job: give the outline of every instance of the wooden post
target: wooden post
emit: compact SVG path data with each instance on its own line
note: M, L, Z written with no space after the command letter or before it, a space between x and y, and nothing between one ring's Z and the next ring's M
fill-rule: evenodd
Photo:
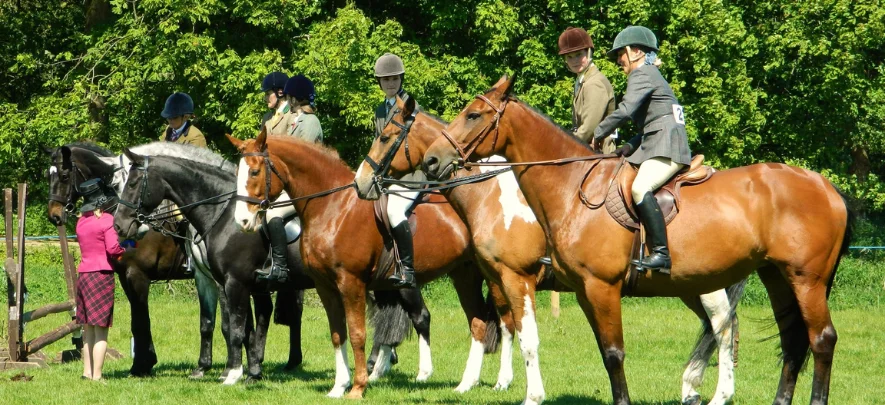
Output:
M5 213L6 256L5 264L7 275L7 282L8 324L7 328L8 336L7 349L8 357L12 362L18 359L18 339L19 321L16 303L16 287L15 282L18 273L17 269L17 265L14 258L13 227L13 202L12 189L8 188L4 189Z
M22 318L24 322L31 322L51 314L69 311L74 308L75 304L72 302L63 302L61 303L49 304L32 311L24 313Z
M76 296L76 283L78 275L73 264L73 259L69 252L69 250L65 225L63 224L58 226L58 231L60 242L61 253L63 261L64 275L68 293L69 302L75 302Z
M64 337L80 327L74 319L66 324L61 326L50 332L25 344L26 353L31 354L35 353L42 348Z
M24 276L25 262L25 232L27 184L21 182L18 186L18 244L16 277L15 281L16 287L15 291L16 295L16 312L15 317L17 321L17 360L22 361L28 360L23 345L24 337L24 328L21 322L24 305L25 280ZM14 352L10 350L10 358ZM10 337L13 333L10 329Z
M553 317L558 319L560 315L560 296L559 292L555 291L551 291L551 311Z

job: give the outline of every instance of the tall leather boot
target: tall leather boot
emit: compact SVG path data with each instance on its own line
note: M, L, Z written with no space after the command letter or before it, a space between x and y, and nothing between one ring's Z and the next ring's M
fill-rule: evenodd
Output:
M647 192L640 203L636 207L642 224L644 225L646 233L646 244L649 248L651 254L642 259L641 263L637 260L633 260L632 263L638 266L643 270L648 268L657 270L664 274L670 274L671 260L668 248L666 225L660 208L652 192Z
M398 249L400 261L399 266L396 267L394 273L388 280L393 282L395 287L408 288L412 288L416 287L416 282L414 274L413 253L413 240L410 225L406 220L391 229Z
M289 272L287 260L288 256L288 247L287 238L282 218L272 218L267 223L267 229L271 245L272 266L268 272L262 270L256 271L258 280L264 280L272 282L284 283L288 280Z

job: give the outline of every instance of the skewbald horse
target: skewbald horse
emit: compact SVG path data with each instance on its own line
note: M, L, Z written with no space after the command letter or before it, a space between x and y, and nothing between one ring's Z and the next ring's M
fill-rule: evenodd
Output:
M503 324L501 370L495 389L507 389L512 378L512 369L505 375L504 366L511 363L509 340L517 330L526 363L527 385L526 403L540 403L545 396L538 366L538 333L535 317L535 287L548 276L537 260L545 253L546 238L532 211L527 205L513 174L505 172L497 175L494 180L463 185L442 191L471 231L476 255L486 278L503 290L507 300L498 307ZM440 137L446 123L416 109L415 99L411 96L405 103L397 97L397 107L400 113L395 115L374 141L355 178L360 198L377 199L382 185L376 183L377 176L401 177L417 169L430 145ZM700 403L699 388L709 359L714 349L713 340L719 343L719 384L710 404L721 405L731 400L734 393L732 315L734 305L729 305L729 295L723 289L698 297L680 297L702 320L702 335L683 376L683 404ZM461 168L456 177L462 178L473 173ZM743 288L742 284L733 287L738 295ZM562 285L545 286L560 290Z
M842 194L819 173L782 164L768 163L722 170L700 185L682 188L680 214L667 226L673 264L670 276L648 271L639 278L635 291L640 296L681 296L707 293L731 285L756 271L768 292L779 329L783 356L783 369L774 403L791 404L798 375L810 348L814 361L811 404L826 404L837 336L826 301L842 254L846 253L851 233L852 215ZM616 222L604 209L588 209L579 199L579 188L594 202L603 200L619 159L612 158L558 165L517 165L512 168L526 199L547 234L557 276L576 291L579 302L595 334L610 381L615 404L630 404L624 369L624 345L620 294L629 265L633 234ZM496 154L503 155L509 162L520 163L589 155L588 147L512 96L513 80L504 75L492 89L468 105L445 130L446 137L439 139L427 150L424 161L429 177L448 178L459 161L473 161Z
M302 225L302 253L307 272L315 281L318 294L326 311L336 358L336 375L334 385L328 396L341 398L349 385L351 377L344 343L349 336L354 356L354 370L353 385L346 397L359 398L363 396L368 380L365 349L366 333L365 318L367 289L390 288L385 276L378 273L376 266L385 246L375 222L373 203L358 199L354 189L349 187L343 191L314 198L296 200L294 204ZM290 197L294 199L326 191L351 182L354 174L331 150L290 137L267 136L263 130L256 139L243 141L227 136L244 156L240 162L238 185L240 196L245 194L260 200L278 198L284 187ZM497 319L494 309L488 312L483 301L481 286L483 279L472 258L467 229L444 199L438 197L416 207L415 212L419 226L414 236L416 277L420 285L447 274L452 280L466 315L474 342L482 342L490 325L489 318ZM238 213L237 218L241 226L259 210L258 204L248 203L248 212ZM429 352L429 342L420 339L421 351ZM420 381L428 377L423 366Z

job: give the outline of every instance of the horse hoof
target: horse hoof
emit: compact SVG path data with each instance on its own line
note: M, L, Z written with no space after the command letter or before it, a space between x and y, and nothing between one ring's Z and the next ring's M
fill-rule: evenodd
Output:
M230 370L227 375L223 382L224 385L233 385L237 383L243 375L243 367L238 367L238 368Z
M301 364L300 360L299 362L288 362L283 368L284 371L289 372L296 370Z
M148 370L149 371L137 370L130 370L129 374L131 377L142 378L146 377L150 377L152 373L152 371Z
M455 388L455 391L462 394L465 393L470 390L479 383L478 382L478 381L471 382L473 383L462 382L459 386Z
M263 380L263 375L261 374L257 374L259 375L249 375L244 379L244 383L247 384L253 384L259 382Z
M205 370L204 370L200 368L196 368L190 373L189 378L192 379L202 379L205 375Z
M346 389L345 387L334 387L327 395L327 397L332 398L340 398L344 396L344 393Z
M493 388L494 391L505 391L509 389L509 386L510 382L500 382L499 380Z
M682 404L683 405L699 405L701 404L701 400L699 395L698 394L694 394L683 399Z
M358 390L352 390L346 395L346 399L362 399L363 397L363 392L362 390L356 391Z

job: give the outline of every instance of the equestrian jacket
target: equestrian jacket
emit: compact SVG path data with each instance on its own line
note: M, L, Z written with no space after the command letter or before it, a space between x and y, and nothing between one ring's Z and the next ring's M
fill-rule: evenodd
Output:
M119 256L125 251L118 243L118 235L114 229L114 217L108 212L104 213L99 217L95 216L93 212L86 212L79 219L76 226L76 233L81 252L81 261L78 267L79 273L112 270L109 260L110 256Z
M290 128L294 121L294 116L288 103L283 102L264 123L268 135L287 135Z
M302 112L296 115L293 115L292 122L288 131L287 132L288 134L302 139L309 142L319 143L323 143L323 133L320 121L313 113Z
M375 110L375 137L378 137L389 121L397 111L397 108L395 104L391 107L387 104L386 98ZM405 91L401 91L398 95L405 102L410 96ZM416 108L421 112L421 108L416 104Z
M614 111L616 106L612 85L604 74L599 71L595 64L591 64L577 79L573 96L572 130L575 136L585 142L589 142L596 128L603 119Z
M673 162L686 165L690 164L690 152L685 128L683 110L669 85L654 65L643 65L630 73L625 94L617 109L603 120L595 130L594 135L597 141L610 134L619 126L628 120L632 120L641 132L629 141L635 151L627 160L634 164L640 164L646 160L657 157L670 158Z
M207 147L207 143L205 137L201 131L189 121L185 125L185 127L180 135L176 137L174 133L175 129L168 125L164 132L160 135L159 141L167 141L203 147Z

